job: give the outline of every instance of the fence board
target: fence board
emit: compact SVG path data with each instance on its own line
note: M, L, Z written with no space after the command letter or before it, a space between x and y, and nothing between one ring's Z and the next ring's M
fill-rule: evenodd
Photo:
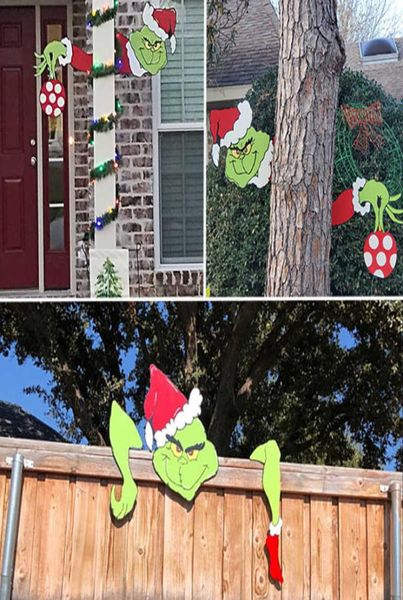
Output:
M159 485L143 485L139 490L136 506L132 518L127 524L128 534L128 552L127 556L128 566L128 598L135 600L161 600L163 596L163 554L165 545L164 540L164 496ZM176 560L182 560L181 549L176 545L175 530L173 530L170 544Z
M367 550L366 527L366 508L363 502L355 500L341 500L339 504L339 532L340 562L341 566L340 573L340 598L348 600L363 600L368 597L367 590Z
M336 555L337 557L337 527L334 526L334 509L331 498L325 497L322 499L312 499L310 509L311 534L310 538L311 550L311 597L318 600L327 600L339 598L337 581L338 577Z
M192 600L192 574L194 530L194 512L192 508L192 504L183 500L175 501L175 495L170 491L165 493L164 514L164 549L163 562L164 566L163 579L163 598L173 598L177 600Z
M304 562L305 554L304 549L306 544L309 544L309 538L304 539L304 497L283 497L283 506L282 517L284 525L282 531L282 566L284 581L282 589L282 600L293 600L304 597Z
M223 561L223 600L239 600L239 598L250 598L252 589L251 571L252 561L252 497L238 492L226 492L224 496L224 513L225 517L224 524Z
M385 504L369 501L366 508L368 545L368 596L374 600L382 600L389 596L385 589L384 581L385 567L385 550L389 545L385 537Z
M41 600L52 600L61 599L64 571L65 544L68 498L68 481L57 476L39 480L37 487L37 501L35 507L35 527L33 545L33 560L31 576L30 598Z
M222 556L223 534L223 493L218 490L206 490L199 493L198 500L194 507L194 533L193 588L193 600L204 600L208 598L222 598Z
M25 478L22 494L22 500L20 520L18 535L18 551L16 557L13 596L16 598L28 598L30 593L30 587L32 567L34 532L35 522L33 516L37 500L37 479L31 475Z
M25 469L14 584L13 600L356 600L374 600L390 597L390 506L387 493L380 486L401 479L401 474L288 464L282 465L283 491L281 505L283 528L279 546L285 582L282 588L269 581L265 541L270 519L268 505L261 490L261 468L247 460L220 459L221 474L202 487L194 502L188 504L166 488L156 476L148 453L133 452L131 463L139 488L136 510L119 526L110 518L109 499L112 484L117 482L117 472L108 449L16 440L0 440L0 540L3 541L8 499L10 467L4 461L19 448L27 458L25 450L34 458L34 469Z

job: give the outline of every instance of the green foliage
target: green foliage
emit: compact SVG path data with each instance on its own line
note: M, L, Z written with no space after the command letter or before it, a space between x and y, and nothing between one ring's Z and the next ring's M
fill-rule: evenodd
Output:
M203 396L201 419L219 454L248 457L255 448L269 439L277 440L284 461L379 467L384 464L389 443L397 466L402 466L403 455L397 444L401 434L403 373L401 367L401 353L403 333L403 302L302 302L124 303L14 303L0 306L0 354L13 353L21 363L30 358L35 365L48 371L51 379L48 391L38 388L29 390L43 397L65 438L78 441L84 436L93 444L109 444L108 421L114 399L138 423L143 413L143 402L150 384L149 367L154 362L187 396L196 384ZM134 359L130 377L125 374L123 359L128 351ZM216 435L212 436L214 419Z
M269 225L270 186L259 191L252 185L240 191L224 178L223 150L218 170L210 164L208 168L207 209L207 281L211 288L212 296L264 295ZM402 193L403 106L383 91L382 87L366 78L363 74L346 70L342 74L340 82L339 105L369 105L377 100L381 101L384 124L380 131L385 139L385 145L379 150L372 149L366 156L351 149L351 157L346 157L346 147L352 147L354 138L339 115L338 120L334 178L333 183L333 200L343 191L351 186L358 174L368 179L378 177L386 182L391 195ZM372 214L361 217L357 215L346 224L333 228L332 233L331 266L331 289L333 295L400 295L403 288L403 227L386 218L386 224L397 241L398 255L396 267L390 278L383 280L372 276L366 268L363 257L364 241L374 226ZM253 126L274 135L277 74L272 70L255 83L246 97L250 101L254 115Z

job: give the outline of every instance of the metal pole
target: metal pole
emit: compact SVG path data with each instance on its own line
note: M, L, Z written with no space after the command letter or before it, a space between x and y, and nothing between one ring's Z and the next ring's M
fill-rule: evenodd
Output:
M24 458L18 451L14 456L12 468L8 509L6 531L4 543L2 565L0 592L0 600L10 600L11 596L15 557L15 553L20 512L22 485L22 478L24 463Z
M400 516L402 497L401 483L395 482L390 485L391 501L391 533L392 537L391 550L392 581L391 582L391 600L402 600L402 594L401 561L401 529Z

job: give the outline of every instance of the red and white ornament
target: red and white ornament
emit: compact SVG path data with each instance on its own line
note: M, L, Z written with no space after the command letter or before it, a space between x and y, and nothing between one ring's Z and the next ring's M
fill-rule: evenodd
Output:
M376 231L369 234L365 241L364 248L364 261L370 273L375 276L383 279L389 277L395 268L397 256L397 247L396 240L390 232Z
M48 117L57 117L61 115L66 105L66 96L64 87L62 83L55 79L51 79L44 83L41 89L39 99L42 110Z

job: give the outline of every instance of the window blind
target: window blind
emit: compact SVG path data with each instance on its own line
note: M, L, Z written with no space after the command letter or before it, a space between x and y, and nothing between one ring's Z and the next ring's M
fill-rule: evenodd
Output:
M183 132L160 132L159 137L159 163L161 204L160 217L161 247L161 263L193 263L202 261L203 253L203 131L185 131Z
M169 56L167 67L161 71L161 123L177 123L203 121L204 115L204 6L203 0L182 0L171 4L178 12L178 23L176 31L177 45L175 53ZM168 43L168 52L170 52Z

